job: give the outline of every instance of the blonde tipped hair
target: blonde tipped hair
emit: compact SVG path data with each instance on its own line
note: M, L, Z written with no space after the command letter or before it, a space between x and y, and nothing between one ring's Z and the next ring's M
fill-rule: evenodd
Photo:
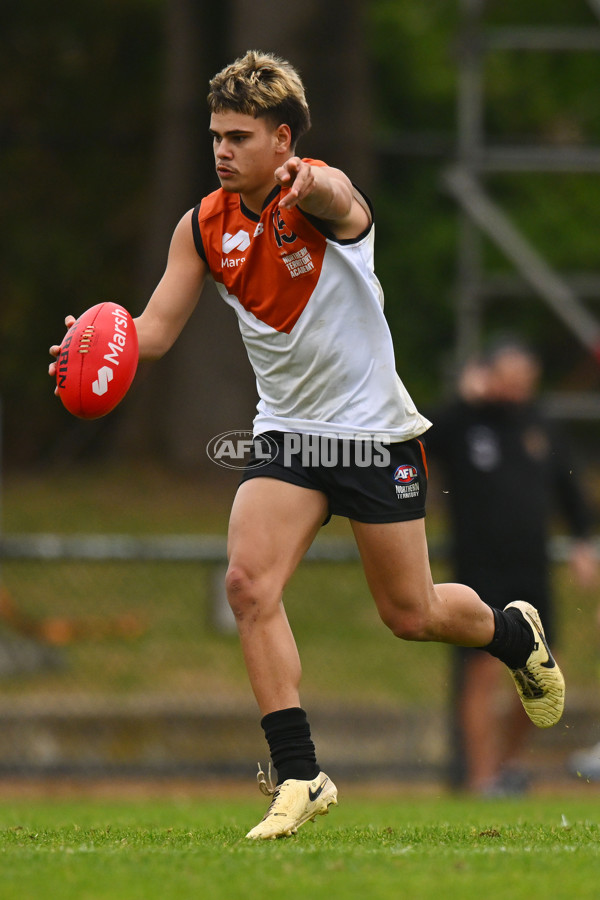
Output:
M298 73L289 62L274 55L255 51L248 51L245 55L226 67L211 80L209 85L208 104L211 113L233 111L259 118L268 118L275 126L286 124L291 128L292 146L311 127L310 114L302 81Z

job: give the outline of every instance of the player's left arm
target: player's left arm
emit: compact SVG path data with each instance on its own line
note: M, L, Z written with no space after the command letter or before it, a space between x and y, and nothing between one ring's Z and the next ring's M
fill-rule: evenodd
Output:
M297 157L292 157L274 172L276 180L283 187L288 189L280 202L280 208L287 209L297 206L304 211L326 222L337 237L341 239L349 239L357 237L365 231L371 223L371 215L367 205L348 178L341 170L325 166L315 166Z

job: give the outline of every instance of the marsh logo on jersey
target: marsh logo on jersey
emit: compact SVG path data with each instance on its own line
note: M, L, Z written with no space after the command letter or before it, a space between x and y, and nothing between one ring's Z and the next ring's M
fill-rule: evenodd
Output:
M222 252L226 255L222 257L222 268L236 268L244 263L246 259L246 256L228 258L228 255L234 251L242 252L248 249L250 242L250 237L247 231L243 230L239 230L236 234L232 235L228 232L224 233L222 239Z
M250 246L250 237L247 231L243 230L239 230L234 236L227 232L222 236L222 250L224 254L228 254L236 250L243 252Z
M393 476L395 481L396 495L399 500L410 499L416 498L420 492L419 474L417 468L409 464L398 466Z

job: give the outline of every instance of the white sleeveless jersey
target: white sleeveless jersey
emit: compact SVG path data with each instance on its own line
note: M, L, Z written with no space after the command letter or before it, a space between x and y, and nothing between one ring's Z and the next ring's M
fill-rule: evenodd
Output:
M412 439L425 432L431 424L419 414L395 370L393 343L383 311L383 296L373 266L373 226L355 240L338 240L326 231L326 224L297 209L279 209L280 189L276 187L265 203L260 217L245 208L239 195L217 190L204 199L194 212L193 229L196 248L207 264L222 298L235 310L244 343L256 377L259 400L254 425L255 435L270 430L362 437L375 435L395 441Z

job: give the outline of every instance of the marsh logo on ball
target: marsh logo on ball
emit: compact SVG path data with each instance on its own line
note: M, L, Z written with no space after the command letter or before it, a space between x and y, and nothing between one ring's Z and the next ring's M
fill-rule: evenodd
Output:
M98 396L102 396L108 391L108 384L113 380L113 370L106 366L104 366L97 371L97 378L92 384L92 392Z
M58 394L65 408L75 416L85 419L96 419L112 411L124 397L132 383L137 368L139 351L136 327L131 315L119 304L110 301L106 301L89 308L73 323L62 342L56 364L56 380Z

